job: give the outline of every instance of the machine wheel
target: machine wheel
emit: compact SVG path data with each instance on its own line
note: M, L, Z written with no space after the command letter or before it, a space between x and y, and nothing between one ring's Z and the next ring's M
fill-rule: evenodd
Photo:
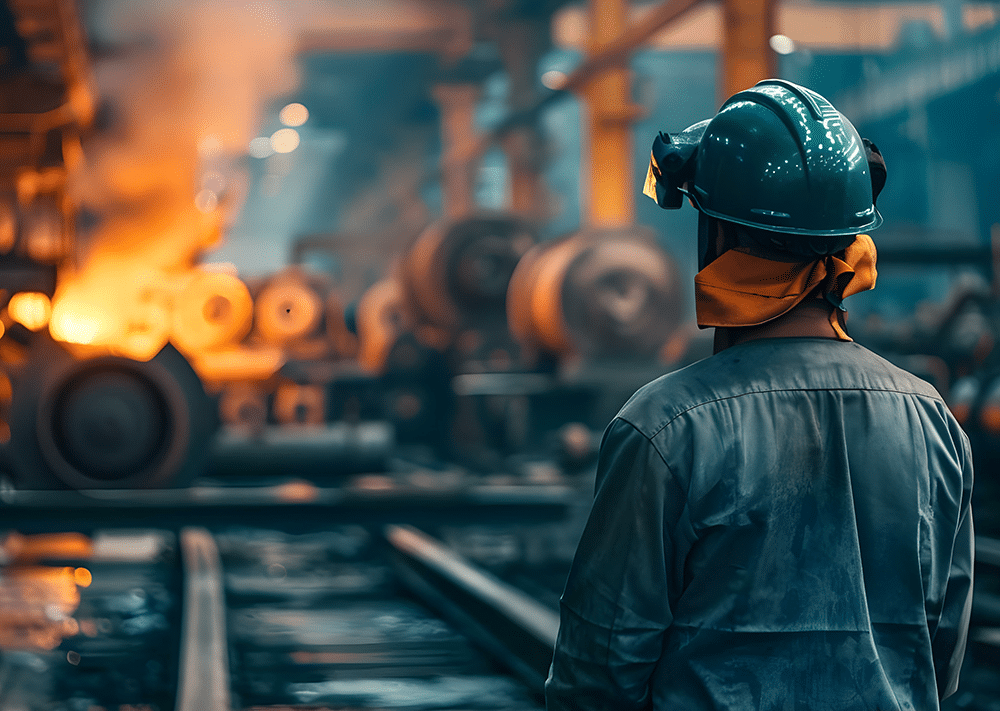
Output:
M34 346L31 362L15 383L11 419L10 459L17 488L125 489L130 488L167 488L187 485L205 463L211 438L219 425L215 403L205 393L200 380L180 353L168 345L148 363L107 355L79 360L48 338Z

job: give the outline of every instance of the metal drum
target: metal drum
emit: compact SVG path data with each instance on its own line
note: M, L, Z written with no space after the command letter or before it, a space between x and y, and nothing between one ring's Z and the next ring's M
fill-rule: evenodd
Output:
M250 330L253 314L253 302L246 286L241 280L230 274L214 272L199 272L180 292L174 302L171 340L182 352L193 353L234 345L242 340Z
M30 362L16 379L11 410L10 464L18 488L165 488L185 485L200 471L208 452L208 444L218 425L215 403L206 395L198 377L178 351L169 345L146 363L108 355L78 360L49 339L40 339L33 348Z
M330 350L325 331L325 302L330 290L329 282L321 276L297 267L290 267L269 278L256 296L254 307L254 330L257 337L263 342L284 347L294 358L319 358L328 356Z
M647 233L635 230L625 233L582 232L535 246L523 259L512 276L507 302L508 320L512 331L525 348L565 357L647 359L656 357L681 320L680 292L675 264Z
M456 329L504 321L508 285L515 268L523 255L536 243L536 237L524 222L511 215L500 213L487 213L452 221L440 222L430 226L421 234L402 262L402 279L407 297L419 319L439 328L452 331Z

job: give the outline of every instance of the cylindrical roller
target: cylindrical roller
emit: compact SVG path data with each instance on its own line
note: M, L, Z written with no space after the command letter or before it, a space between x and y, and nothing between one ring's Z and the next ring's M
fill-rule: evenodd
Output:
M451 330L485 321L504 321L506 297L511 276L520 259L536 243L536 237L526 224L514 216L497 213L471 216L455 221L440 222L429 227L421 234L403 261L403 280L408 298L421 319L437 327Z
M282 345L316 336L322 323L324 307L323 297L309 281L302 270L290 269L277 274L264 285L256 298L254 309L256 331L262 339L268 342Z
M212 272L199 272L181 291L175 299L173 308L171 341L182 351L191 353L219 348L237 343L245 337L250 330L253 314L253 303L246 285L235 276L226 273Z
M147 363L108 355L78 361L52 341L43 341L35 348L32 364L15 383L11 420L11 458L18 485L24 488L48 488L58 485L81 489L100 488L162 488L186 484L200 469L218 422L215 403L206 395L199 379L182 355L169 345Z
M231 430L223 431L212 447L210 466L213 476L244 476L261 473L294 472L299 476L332 477L368 472L385 471L396 444L393 428L385 421L367 421L356 424L340 422L312 428L267 427L258 437Z
M669 256L646 235L634 232L596 233L575 234L537 247L522 260L512 279L508 302L508 317L513 334L525 345L563 356L575 355L587 358L648 358L656 355L680 321L679 291L675 267Z
M573 235L537 245L525 255L512 276L507 301L508 322L512 333L523 345L562 355L571 353L574 348L563 326L560 285L568 265L581 249L580 239Z

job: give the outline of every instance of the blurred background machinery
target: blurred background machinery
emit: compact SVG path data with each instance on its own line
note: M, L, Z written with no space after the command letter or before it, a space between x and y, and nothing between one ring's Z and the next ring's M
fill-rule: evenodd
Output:
M13 613L0 620L0 649L60 647L63 636L89 655L106 643L127 659L131 629L145 629L144 651L176 641L161 621L180 613L174 596L181 534L120 534L130 541L159 541L142 560L144 594L129 614L99 613L134 571L83 594L90 534L97 518L132 527L152 518L169 528L188 515L228 525L242 512L276 526L328 526L330 514L363 527L333 536L339 562L324 585L357 582L342 570L382 537L371 521L417 519L450 547L553 605L588 506L601 430L636 387L710 353L710 342L695 326L689 287L695 268L695 211L660 211L639 195L649 137L714 115L720 100L764 77L783 76L827 95L886 154L891 178L881 200L879 287L849 303L855 339L934 383L973 439L977 470L976 513L982 544L969 689L952 700L955 708L994 709L1000 686L995 672L1000 624L1000 478L1000 202L1000 11L994 2L840 0L315 0L239 3L228 0L5 0L0 5L0 501L13 528L54 529L44 541L10 531L1 551L0 595ZM305 542L275 543L264 534L236 530L223 539L224 556L239 558L240 540L264 536L269 557L257 595L269 587ZM166 661L121 682L164 694L178 670ZM115 621L107 634L73 625L88 616ZM543 510L559 521L530 531L520 524ZM17 667L0 651L0 689ZM227 596L243 599L239 580L227 579ZM118 709L140 697L125 690Z

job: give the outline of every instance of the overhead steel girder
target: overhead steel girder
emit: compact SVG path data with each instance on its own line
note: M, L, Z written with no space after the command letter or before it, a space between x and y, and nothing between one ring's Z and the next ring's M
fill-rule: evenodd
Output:
M447 60L456 61L469 53L473 43L473 16L467 4L456 0L337 0L325 2L290 3L282 12L299 13L308 20L298 24L305 28L298 34L297 47L298 52L425 51L439 54Z
M897 68L889 70L876 79L867 81L838 97L837 106L855 123L878 120L912 107L925 105L931 101L972 85L985 78L1000 72L1000 25L990 30L953 44L932 55L908 62Z

